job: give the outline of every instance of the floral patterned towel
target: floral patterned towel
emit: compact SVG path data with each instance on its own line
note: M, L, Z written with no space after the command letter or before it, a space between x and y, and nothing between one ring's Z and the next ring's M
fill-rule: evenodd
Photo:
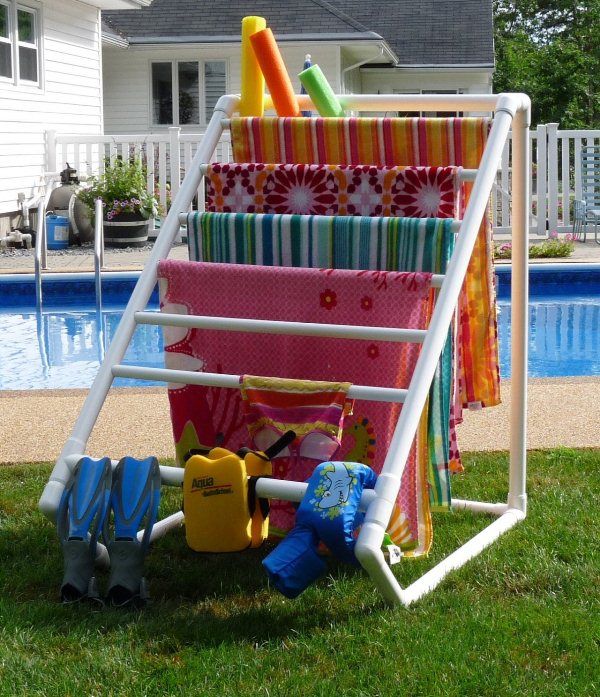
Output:
M430 274L264 267L165 260L160 262L158 272L162 311L189 314L372 326L426 328L430 311ZM165 332L166 365L170 368L312 380L348 381L354 384L407 387L419 354L419 344L275 335L167 328ZM175 440L179 449L214 444L217 432L224 435L224 445L233 451L247 442L240 391L188 385L168 388ZM431 522L426 480L426 458L422 419L416 446L412 448L402 480L398 503L401 513L394 523L395 540L412 554L426 553L431 543ZM365 463L380 472L402 405L360 401L354 406L358 418L349 430L344 429L340 459ZM281 476L286 475L285 462L274 469Z
M460 173L457 167L397 167L277 164L244 164L230 163L209 165L206 175L206 211L217 212L334 215L424 217L457 218L460 210Z
M230 121L234 162L341 165L372 165L380 167L392 167L409 164L413 166L478 168L486 144L491 121L486 118L235 118ZM496 318L495 291L493 284L491 224L487 216L482 222L465 281L465 292L461 295L459 315L459 342L461 358L459 365L460 403L473 409L500 403L498 348ZM463 209L468 200L473 185L464 183Z
M379 218L212 213L190 213L188 217L188 242L190 259L197 261L319 268L386 270L444 273L454 247L453 220L432 218ZM449 414L453 397L454 378L452 340L449 335L430 393L428 437L429 457L429 475L431 503L434 508L448 510L451 499L449 470L461 472L462 466L454 432L455 424L450 422Z

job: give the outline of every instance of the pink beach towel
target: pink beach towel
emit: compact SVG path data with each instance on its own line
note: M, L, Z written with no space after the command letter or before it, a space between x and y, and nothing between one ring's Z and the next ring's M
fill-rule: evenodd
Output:
M158 273L163 311L188 314L389 327L426 328L430 306L430 274L270 267L175 261L160 262ZM166 367L237 375L246 374L307 380L346 381L355 384L398 387L408 386L420 349L419 344L270 335L170 328L165 331ZM217 433L224 434L224 446L235 449L248 443L240 392L226 389L171 385L169 391L175 441L179 455L193 447L214 445ZM355 404L354 415L346 419L339 457L348 461L359 461L381 470L401 406L362 401ZM431 524L426 485L425 458L417 458L414 445L403 476L398 505L402 512L403 546L414 554L426 552L431 544ZM280 476L287 473L275 466Z

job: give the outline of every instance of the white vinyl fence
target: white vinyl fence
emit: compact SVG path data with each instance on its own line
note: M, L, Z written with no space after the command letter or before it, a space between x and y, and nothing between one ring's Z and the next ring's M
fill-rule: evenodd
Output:
M88 136L57 134L53 131L46 132L46 163L48 172L64 169L66 162L77 169L81 176L101 172L105 158L113 160L118 156L140 155L147 168L148 189L157 193L164 210L180 186L203 135L183 133L179 127L171 127L167 132L139 135L92 135ZM530 136L532 166L530 174L531 198L531 234L545 236L554 231L561 233L570 231L572 227L573 201L582 197L581 176L581 147L600 144L600 130L558 130L558 124L548 124L532 129ZM510 138L504 151L492 202L493 230L498 234L510 234L511 165L512 161ZM231 147L229 133L225 131L214 161L227 162L231 161ZM199 191L198 203L203 201Z
M146 168L148 191L156 193L162 207L165 211L177 192L181 182L188 171L203 134L182 133L180 127L170 127L167 132L136 135L79 135L57 134L53 131L46 131L46 162L48 171L59 171L65 168L67 162L76 169L80 178L101 173L108 158L113 163L117 157L140 157ZM230 135L226 131L223 135L215 155L215 161L224 162L231 161ZM199 193L198 201L203 201L203 195Z
M531 202L531 233L544 236L555 231L561 233L571 231L573 223L573 201L582 197L581 158L582 147L600 144L600 130L558 130L558 124L537 125L530 133L531 157L532 164L530 174ZM504 151L492 207L494 230L498 233L510 233L511 143L510 137Z

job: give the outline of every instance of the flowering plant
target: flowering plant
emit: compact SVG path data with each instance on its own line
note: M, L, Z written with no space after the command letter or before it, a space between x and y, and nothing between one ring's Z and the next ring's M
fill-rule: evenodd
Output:
M86 187L77 193L77 197L90 208L93 214L96 199L101 198L103 206L105 219L109 221L114 219L119 214L134 214L146 219L157 216L160 212L160 207L157 197L147 191L147 179L146 172L141 160L132 158L128 160L118 157L112 164L109 159L105 160L104 172L100 176L91 178Z
M568 257L573 253L575 245L574 246L573 237L569 232L565 236L563 240L550 232L549 239L537 244L530 245L529 250L529 258L563 258ZM512 245L510 241L502 244L495 244L494 249L494 259L511 259L512 255Z

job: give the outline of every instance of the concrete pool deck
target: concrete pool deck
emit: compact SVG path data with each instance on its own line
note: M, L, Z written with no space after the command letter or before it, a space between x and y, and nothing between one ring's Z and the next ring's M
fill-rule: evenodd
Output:
M70 432L88 390L75 390L0 391L0 464L55 460ZM600 448L600 409L596 408L600 395L600 377L530 379L529 387L528 448L533 449L562 447L576 448L581 447ZM165 388L114 388L109 395L89 443L88 452L94 456L109 455L115 459L127 454L140 457L152 454L162 458L174 457L168 400ZM502 383L502 404L496 408L465 413L465 420L458 430L460 448L464 451L483 451L508 450L509 444L510 380Z

